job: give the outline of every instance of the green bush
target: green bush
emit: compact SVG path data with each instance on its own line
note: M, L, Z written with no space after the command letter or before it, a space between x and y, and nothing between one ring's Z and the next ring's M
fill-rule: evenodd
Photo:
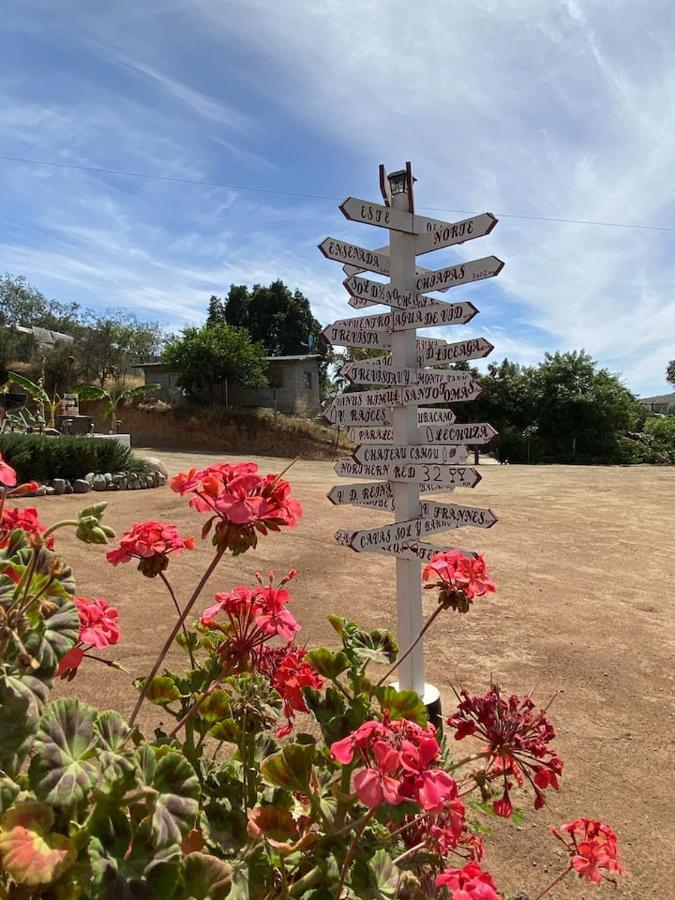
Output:
M0 437L0 452L5 460L17 471L20 481L33 481L44 482L55 478L78 479L91 472L98 473L125 471L143 471L145 467L142 461L116 440L111 439L70 436L53 437L37 434L4 433Z

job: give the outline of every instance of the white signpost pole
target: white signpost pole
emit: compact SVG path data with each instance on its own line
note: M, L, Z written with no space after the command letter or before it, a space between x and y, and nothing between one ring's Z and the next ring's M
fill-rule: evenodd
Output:
M421 566L419 559L396 558L396 575L398 626L398 639L401 653L407 649L420 632L424 624L422 607ZM408 233L390 230L390 251L391 283L401 291L415 291L415 236ZM438 691L425 683L424 648L421 641L398 668L398 684L400 689L415 691L428 705L438 700ZM403 445L419 443L417 412L417 405L392 408L393 443ZM392 482L396 522L420 517L419 486L415 483ZM392 367L416 367L417 361L416 328L392 332ZM389 175L392 207L413 212L412 175L409 169Z

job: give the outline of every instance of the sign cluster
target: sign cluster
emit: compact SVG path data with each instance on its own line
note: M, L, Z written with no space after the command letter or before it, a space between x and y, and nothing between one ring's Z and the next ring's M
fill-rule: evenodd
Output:
M333 486L327 497L332 503L396 511L397 485L405 485L417 491L418 515L357 532L338 531L335 540L357 552L388 553L405 560L424 561L442 549L422 540L434 532L469 526L489 529L497 520L490 509L419 500L419 494L475 487L481 477L475 468L467 466L468 446L487 445L498 435L489 423L456 423L452 409L427 407L418 404L450 404L474 400L483 390L469 372L448 366L487 356L494 347L482 337L453 342L416 338L415 329L466 324L479 312L470 301L447 302L427 296L430 291L444 291L496 276L505 264L493 255L433 270L417 267L413 257L488 235L498 221L488 212L453 224L416 215L412 209L412 179L406 209L387 198L384 205L349 196L339 208L347 219L390 230L390 245L372 251L329 236L318 247L327 258L343 263L350 306L359 308L383 305L390 308L388 312L338 320L321 333L325 341L337 346L385 351L386 355L345 363L340 372L348 383L373 389L342 393L323 412L328 422L347 427L349 437L357 444L351 458L339 459L334 470L342 477L379 479L373 482ZM405 285L394 277L396 245L391 232L406 233L414 242L414 252L408 252L410 267ZM417 429L413 435L396 425L396 410L411 407L416 409ZM415 364L396 346L396 332L413 332ZM389 283L362 277L364 271L390 277Z

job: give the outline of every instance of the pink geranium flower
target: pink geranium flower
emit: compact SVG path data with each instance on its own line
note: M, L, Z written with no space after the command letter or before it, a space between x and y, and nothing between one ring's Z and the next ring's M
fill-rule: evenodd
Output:
M489 873L483 871L476 861L471 861L462 868L449 868L436 877L436 886L446 886L450 891L452 900L501 900L496 890L493 879Z
M621 858L616 835L612 828L604 823L586 818L582 818L552 829L553 834L562 842L570 855L570 865L581 878L585 878L592 883L598 883L604 880L615 882L614 875L625 875L626 871L621 863Z
M195 542L193 537L181 538L175 525L159 521L148 521L134 524L131 530L123 535L118 548L111 549L106 555L107 560L114 565L130 562L133 558L139 560L139 570L150 578L165 570L169 561L169 554L177 554L185 550L195 550Z

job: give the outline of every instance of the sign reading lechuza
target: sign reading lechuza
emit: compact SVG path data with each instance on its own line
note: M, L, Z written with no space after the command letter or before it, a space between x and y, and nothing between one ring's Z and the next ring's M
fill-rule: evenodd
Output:
M466 526L489 528L497 521L491 510L457 503L437 503L420 496L474 488L482 478L476 469L466 465L468 447L488 444L497 434L489 423L457 423L453 405L477 399L483 391L478 379L455 365L487 356L494 347L483 337L469 337L454 342L417 338L417 329L468 324L479 311L471 300L461 297L453 304L427 296L431 291L445 291L497 276L505 264L493 255L434 269L416 266L415 255L460 244L491 233L497 221L491 213L483 213L452 223L416 215L414 208L410 163L387 182L384 166L380 168L380 185L384 203L349 197L339 206L346 219L389 231L389 245L372 250L335 238L327 238L319 247L326 257L343 263L352 308L389 307L385 312L338 320L323 329L322 338L331 345L382 352L369 359L348 361L340 371L346 382L367 389L341 393L323 411L327 421L348 428L348 437L357 444L352 459L339 459L334 469L339 476L353 479L350 484L332 486L328 496L332 504L367 508L383 518L392 513L395 521L356 531L343 529L336 533L337 542L359 552L385 554L397 558L397 609L406 611L399 619L400 646L409 647L416 636L412 623L421 621L420 563L449 548L424 541L425 535ZM425 694L423 646L420 642L399 664L398 675L400 687ZM380 280L359 275L369 271L385 277Z

